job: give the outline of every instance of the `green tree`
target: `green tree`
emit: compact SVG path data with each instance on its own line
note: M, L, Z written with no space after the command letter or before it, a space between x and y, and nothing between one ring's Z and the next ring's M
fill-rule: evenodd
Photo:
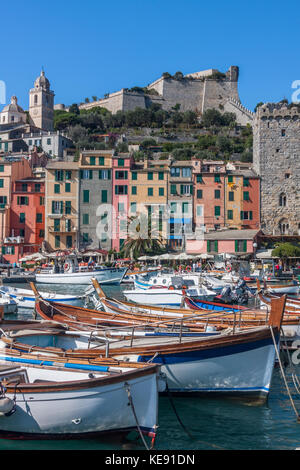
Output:
M264 104L263 102L259 102L259 104L258 102L254 109L254 112L256 112L258 108L259 107Z
M173 78L176 80L183 80L184 78L184 76L182 72L181 71L177 71L174 75Z
M280 259L284 268L285 269L286 269L289 259L292 258L300 257L300 248L298 245L290 243L291 242L283 242L285 243L280 243L276 248L272 250L272 257L275 257Z
M78 105L76 103L72 104L69 108L69 112L74 114L79 115L80 113L80 111Z

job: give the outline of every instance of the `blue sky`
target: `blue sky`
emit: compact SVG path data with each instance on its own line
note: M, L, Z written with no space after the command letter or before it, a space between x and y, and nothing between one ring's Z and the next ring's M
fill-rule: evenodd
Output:
M1 2L1 54L0 77L6 84L8 100L13 94L17 95L21 106L28 110L28 92L43 66L56 95L55 102L69 104L82 101L87 97L94 95L102 98L105 93L117 91L123 87L144 86L159 78L163 72L174 73L180 69L184 74L215 67L224 73L232 64L240 67L239 92L242 103L251 109L260 101L278 101L284 98L291 100L292 90L291 85L294 80L300 80L299 59L300 3L293 0L284 3L276 0L229 1L173 0L135 0L119 1L87 0L83 1L71 0L44 2L36 0L14 0L14 2Z

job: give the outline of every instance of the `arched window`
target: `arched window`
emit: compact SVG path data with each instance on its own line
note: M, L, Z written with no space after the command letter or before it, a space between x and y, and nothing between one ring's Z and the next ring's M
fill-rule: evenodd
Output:
M281 193L279 197L279 206L284 207L286 206L286 197L285 193Z
M34 95L34 104L37 104L38 102L38 95Z

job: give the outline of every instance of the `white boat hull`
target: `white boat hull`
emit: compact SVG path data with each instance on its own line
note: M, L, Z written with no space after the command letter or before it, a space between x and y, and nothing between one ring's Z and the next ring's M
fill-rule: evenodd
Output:
M10 416L0 416L0 437L39 438L65 438L69 436L73 438L88 437L99 433L128 431L137 427L132 409L128 404L128 395L126 389L126 378L122 382L99 386L76 389L61 391L16 393L16 411ZM156 374L127 380L139 425L145 433L156 432L158 408L158 387ZM5 393L8 398L13 399L13 394ZM63 372L57 371L58 376ZM87 372L85 378L89 379ZM68 375L65 370L63 374Z
M57 273L36 273L36 283L53 284L69 284L88 285L91 283L91 279L96 278L99 284L120 284L125 274L126 274L127 268L104 268L103 270L89 271L85 272L63 273L55 274Z
M22 289L7 287L5 286L0 292L2 292L10 297L14 301L15 301L18 307L23 308L34 309L35 303L35 297L32 291L26 289ZM52 301L75 306L83 306L84 302L84 298L80 296L71 296L53 293L45 292L40 292L41 297L46 300Z
M224 348L221 355L217 350L207 351L204 355L201 351L184 355L178 354L158 356L154 359L156 363L162 364L161 371L166 374L168 386L172 393L183 394L213 394L251 396L262 396L264 400L269 392L270 388L275 359L275 351L273 343L269 340L268 344L252 348L240 346L229 348ZM133 361L146 361L150 359L146 356L137 356L126 354L117 358L129 358Z
M152 305L161 305L180 306L183 298L182 290L153 289L147 289L149 290L126 291L123 292L124 296L130 301L137 303Z

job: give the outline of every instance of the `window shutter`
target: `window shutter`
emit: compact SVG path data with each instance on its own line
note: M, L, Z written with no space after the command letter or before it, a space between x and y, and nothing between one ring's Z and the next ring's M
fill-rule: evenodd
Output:
M247 252L247 240L244 240L243 243L243 251L246 252Z
M217 252L218 252L218 243L217 239L214 243L214 251Z
M235 252L238 252L238 240L235 240Z
M207 240L207 252L209 253L211 250L211 244L210 240Z

